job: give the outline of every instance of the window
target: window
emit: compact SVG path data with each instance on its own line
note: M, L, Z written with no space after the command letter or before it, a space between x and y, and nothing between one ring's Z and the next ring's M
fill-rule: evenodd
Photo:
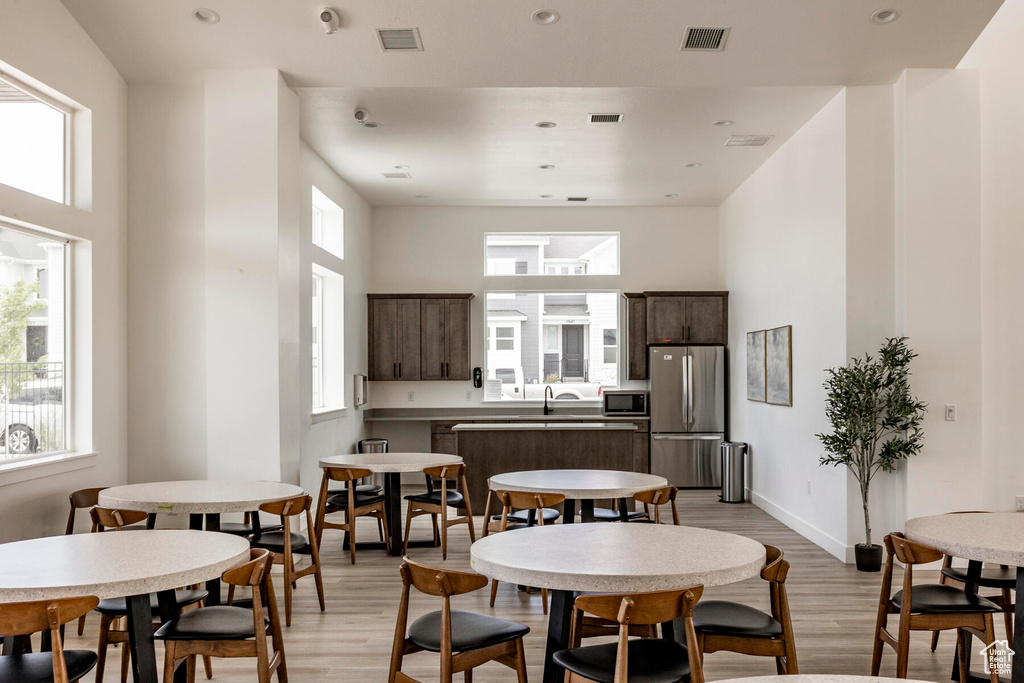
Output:
M344 210L316 188L312 186L311 227L311 243L321 249L312 249L311 326L311 370L312 374L311 395L313 413L324 413L345 408L346 385L344 371L345 338L344 333L345 302L344 297Z
M486 235L486 260L485 275L560 275L571 276L594 275L619 275L619 233L592 233L576 232L571 233L490 233Z
M66 243L51 238L0 226L0 438L0 462L66 451L68 442L65 379L68 375L66 364Z
M510 299L506 293L486 295L486 378L496 384L485 394L495 398L500 390L501 400L529 399L542 400L545 386L550 385L557 399L598 400L601 388L618 386L617 346L620 296L615 292L549 291L543 292L518 292Z
M323 277L314 273L312 278L312 405L314 410L325 407L323 391L323 366L321 356L323 321L323 310L322 306L323 294Z
M344 259L344 210L314 186L312 190L312 224L311 235L313 244L322 248L340 259Z
M68 201L68 186L71 108L34 91L28 86L4 74L0 74L0 183L61 203Z

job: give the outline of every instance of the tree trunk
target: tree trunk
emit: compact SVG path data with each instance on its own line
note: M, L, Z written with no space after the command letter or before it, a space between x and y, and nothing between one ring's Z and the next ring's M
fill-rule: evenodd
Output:
M869 507L869 489L867 484L862 484L861 489L866 536L865 542L868 546L872 545L870 516Z

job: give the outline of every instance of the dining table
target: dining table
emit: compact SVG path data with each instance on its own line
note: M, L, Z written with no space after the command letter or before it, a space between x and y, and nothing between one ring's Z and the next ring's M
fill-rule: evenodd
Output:
M403 543L401 507L402 496L401 487L401 474L406 473L422 473L425 468L462 464L462 457L444 454L415 452L385 452L383 453L360 453L342 454L320 458L319 463L320 468L335 467L357 468L384 475L385 515L387 522L391 555L399 556L403 555ZM409 541L409 547L433 545L433 541ZM357 547L383 547L378 543L359 543Z
M979 512L936 515L915 518L907 521L904 528L905 537L912 542L932 547L952 557L968 560L965 589L976 594L984 562L1016 568L1016 589L1014 623L1014 642L1010 649L1019 654L1012 658L1011 683L1024 683L1024 605L1019 598L1024 592L1024 514L1015 512L983 513ZM970 672L970 681L990 681L989 675ZM972 636L967 633L967 659L970 664ZM953 666L953 681L959 681L959 668L955 660Z
M158 672L152 627L153 619L150 594L157 593L160 621L165 622L177 616L178 609L174 595L175 589L208 580L249 561L249 542L245 539L225 534L194 530L140 530L128 532L110 532L46 537L0 544L0 602L17 602L93 596L103 599L125 597L133 683L158 683ZM18 638L4 637L4 654L10 654L20 646ZM187 667L179 666L174 677L175 683L185 683Z
M553 661L554 652L569 647L571 617L575 592L621 593L684 589L695 586L718 586L738 582L758 575L765 562L765 547L759 542L736 534L700 528L670 525L615 524L558 525L537 526L480 538L470 548L470 563L475 571L495 580L552 590L546 639L543 683L561 683L565 671ZM676 629L672 622L662 624L662 638L676 638Z
M599 499L617 499L620 521L629 521L628 503L634 494L667 486L667 479L663 476L628 471L583 469L551 469L509 472L491 476L488 481L489 491L511 491L560 494L565 496L563 519L564 524L574 523L577 501L579 502L580 520L585 523L594 521L594 502ZM485 510L489 513L490 498Z

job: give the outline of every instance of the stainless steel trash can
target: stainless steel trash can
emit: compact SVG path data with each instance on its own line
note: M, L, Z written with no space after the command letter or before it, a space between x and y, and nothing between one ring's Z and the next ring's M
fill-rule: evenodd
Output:
M745 480L745 463L748 444L743 442L722 442L721 447L722 469L722 484L721 501L727 503L746 503L744 486Z
M357 453L384 453L388 452L388 439L378 438L361 439L357 444ZM365 479L366 483L380 486L384 486L384 474L380 473L374 473Z

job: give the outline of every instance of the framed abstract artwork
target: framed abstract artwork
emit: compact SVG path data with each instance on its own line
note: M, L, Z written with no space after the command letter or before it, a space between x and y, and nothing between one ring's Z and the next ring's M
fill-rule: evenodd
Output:
M751 401L766 402L766 331L747 332L746 340L747 399Z
M788 325L765 331L765 372L766 402L775 405L792 406L792 326Z

